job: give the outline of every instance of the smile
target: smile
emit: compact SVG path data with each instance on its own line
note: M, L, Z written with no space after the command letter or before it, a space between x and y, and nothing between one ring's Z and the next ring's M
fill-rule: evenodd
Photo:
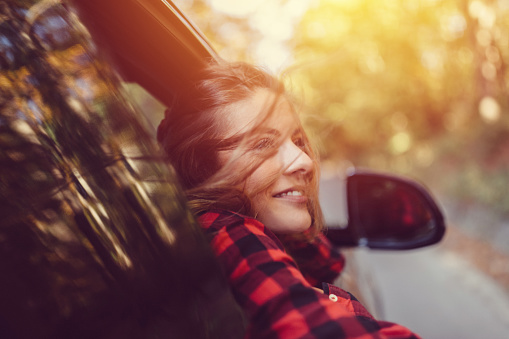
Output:
M295 196L303 196L303 193L300 191L296 191L297 190L293 191L289 191L280 193L275 195L274 197L278 198L278 197Z
M290 190L279 193L273 196L274 198L283 199L283 200L288 202L300 204L304 204L308 202L308 198L303 190L299 190L293 189L294 190Z

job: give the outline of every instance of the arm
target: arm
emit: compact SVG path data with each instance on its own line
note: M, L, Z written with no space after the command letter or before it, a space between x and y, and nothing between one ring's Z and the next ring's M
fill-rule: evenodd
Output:
M407 329L398 325L377 321L358 303L353 302L347 293L339 289L334 291L338 300L334 301L328 296L313 289L301 274L292 258L284 252L282 245L278 239L258 221L233 214L221 213L207 213L200 218L203 227L210 238L211 244L225 272L237 301L246 312L250 321L247 337L258 338L383 338L389 337L398 338L418 338Z

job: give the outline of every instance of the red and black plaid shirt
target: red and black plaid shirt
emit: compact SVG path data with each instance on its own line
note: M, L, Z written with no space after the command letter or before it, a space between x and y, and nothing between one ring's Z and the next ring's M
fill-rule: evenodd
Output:
M246 338L360 338L418 338L414 333L403 327L392 323L375 320L363 306L348 293L337 287L325 283L324 294L312 288L310 283L306 280L292 257L286 253L280 240L269 230L257 220L226 211L212 211L201 216L200 221L204 230L209 237L210 243L224 270L237 301L247 314L249 321ZM323 256L322 260L335 262L336 276L343 266L343 259L339 254L327 251L328 243L322 238L317 243L317 256ZM316 284L316 276L329 281L332 274L318 268L302 267L311 283ZM296 253L300 249L292 249L292 253Z

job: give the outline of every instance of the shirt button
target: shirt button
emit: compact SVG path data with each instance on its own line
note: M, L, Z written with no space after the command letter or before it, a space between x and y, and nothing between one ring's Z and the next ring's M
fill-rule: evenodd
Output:
M338 301L338 297L334 294L330 294L329 297L329 298L331 301L336 302Z

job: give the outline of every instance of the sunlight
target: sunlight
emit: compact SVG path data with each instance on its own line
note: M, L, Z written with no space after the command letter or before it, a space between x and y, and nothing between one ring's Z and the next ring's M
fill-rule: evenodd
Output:
M292 57L291 51L279 41L270 39L264 39L258 43L254 51L254 55L260 64L268 68L272 71L277 72L282 71L282 69L289 66L293 60Z
M500 10L505 10L509 9L509 0L498 0L497 3Z
M479 113L484 121L488 123L493 123L499 120L501 111L500 105L498 103L493 97L487 96L480 101L479 106Z
M405 132L400 132L396 134L390 139L390 147L391 151L395 154L401 154L409 150L411 146L412 142L411 138L409 134Z
M259 7L262 2L252 1L245 2L236 0L208 0L211 7L216 11L220 12L236 17L245 17L253 13Z
M287 40L293 37L294 29L294 21L291 15L283 11L283 8L276 2L270 2L259 8L259 9L250 20L250 25L263 34L264 36L280 40Z
M261 64L273 71L280 71L284 68L289 66L293 59L289 48L287 42L293 37L296 24L305 13L313 0L291 0L283 2L275 1L243 2L235 0L208 0L213 10L231 16L239 18L245 18L251 27L262 35L260 41L256 42L250 47L254 52L253 56L257 63Z
M363 4L361 3L363 2L356 0L326 0L322 2L324 2L327 4L339 5L339 6L347 8L350 7L356 7Z
M480 1L475 0L470 3L468 7L469 13L473 18L477 18L479 23L482 27L489 28L493 27L495 23L496 19L496 14L494 10L490 7Z

